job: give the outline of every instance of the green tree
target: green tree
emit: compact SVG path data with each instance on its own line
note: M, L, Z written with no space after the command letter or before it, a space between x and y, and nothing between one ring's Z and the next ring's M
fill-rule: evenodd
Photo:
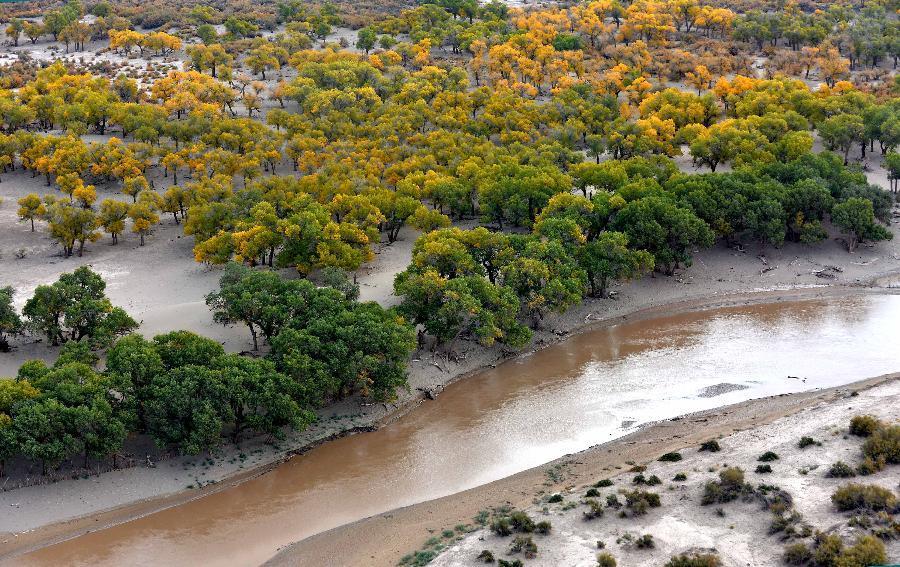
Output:
M844 233L848 235L847 243L848 251L853 252L859 243L865 240L892 240L893 234L875 220L872 201L857 197L852 197L834 206L831 213L833 223Z
M654 259L652 254L643 250L629 250L627 237L624 233L610 231L602 233L597 239L589 242L578 249L578 262L587 274L592 296L608 297L609 282L632 279L652 270L654 266Z
M22 321L15 309L12 300L14 293L14 289L10 286L0 288L0 352L9 352L9 338L18 334L22 328Z

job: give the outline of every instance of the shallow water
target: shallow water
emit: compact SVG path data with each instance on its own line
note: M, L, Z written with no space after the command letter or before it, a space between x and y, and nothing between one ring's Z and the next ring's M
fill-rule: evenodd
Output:
M900 295L866 296L726 308L627 322L578 335L529 356L517 359L448 387L436 401L425 403L396 422L375 432L340 439L315 449L258 478L180 506L14 558L16 565L102 564L115 565L249 565L261 563L286 544L374 514L480 485L615 438L640 424L757 397L833 386L898 370L897 338L900 334Z

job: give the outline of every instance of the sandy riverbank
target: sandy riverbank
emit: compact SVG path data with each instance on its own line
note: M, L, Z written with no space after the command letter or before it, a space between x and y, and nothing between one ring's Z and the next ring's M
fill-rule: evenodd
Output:
M830 504L830 493L845 480L825 478L826 468L839 459L851 464L859 462L861 440L844 435L851 416L866 413L896 422L900 417L900 374L895 373L835 388L753 400L647 426L625 437L462 493L381 514L298 542L268 562L270 566L293 565L396 565L400 558L420 548L427 539L459 524L470 524L478 512L505 505L525 510L537 521L547 519L554 525L550 536L535 536L539 554L528 565L596 565L597 541L602 540L621 565L660 565L672 555L694 548L717 548L726 565L772 565L783 549L777 535L766 532L771 516L756 504L732 503L721 506L700 507L702 484L714 478L724 465L744 467L749 482L775 484L793 494L796 508L814 528L850 535L846 514L837 513ZM645 475L657 474L665 482L654 489L662 496L662 506L639 518L617 518L609 511L602 519L587 523L581 519L584 505L564 510L565 504L547 505L541 498L560 491L567 501L577 502L591 483L611 477L614 487L603 489L601 501L620 488L631 488L631 464L647 464ZM506 554L511 538L500 538L481 528L454 542L432 564L442 566L476 564L475 557L483 549L490 549L496 557L513 559ZM652 550L636 550L616 540L626 534L653 534L656 547ZM757 456L770 449L780 455L770 475L753 474ZM900 472L895 466L861 480L893 488L900 479ZM718 453L698 453L698 444L717 437L723 449ZM660 463L655 460L668 451L682 451L686 458L679 463ZM796 446L801 436L811 436L823 444L801 450ZM674 483L669 481L676 472L687 472L688 482ZM889 558L900 554L900 543L888 542ZM715 511L723 507L724 519Z

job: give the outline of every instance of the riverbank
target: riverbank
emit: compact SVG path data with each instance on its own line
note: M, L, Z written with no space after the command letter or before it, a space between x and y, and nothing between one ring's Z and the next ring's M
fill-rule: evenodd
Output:
M261 474L288 457L314 444L349 431L364 430L395 418L424 400L423 391L436 392L448 383L505 359L500 349L486 349L469 344L458 349L456 358L425 352L410 365L411 392L394 404L362 407L354 399L322 413L323 423L273 448L258 442L245 443L241 450L248 458L238 459L232 450L222 458L172 459L152 468L139 467L80 480L27 488L0 494L0 507L13 506L17 512L0 518L0 531L9 532L0 545L0 554L6 555L144 515L190 500ZM666 313L762 302L773 302L862 292L862 286L900 270L897 240L849 255L833 240L815 249L791 245L779 250L769 250L762 258L752 253L719 248L698 253L694 267L679 276L648 278L617 288L617 299L602 301L591 300L560 317L546 321L546 329L537 335L531 353L591 324L600 325ZM827 271L834 279L818 277L826 265L835 267Z
M860 461L859 439L845 436L850 416L867 413L892 421L900 420L900 372L830 389L757 399L656 423L618 439L462 493L388 512L311 537L286 548L266 564L270 566L356 565L391 566L435 536L450 547L432 563L439 566L475 564L479 552L484 548L505 559L511 538L500 538L480 527L456 540L441 537L442 532L463 524L471 525L479 512L503 506L526 510L535 521L548 520L554 524L550 536L534 536L539 554L528 565L596 565L597 541L601 540L622 565L660 565L672 555L693 548L717 548L727 565L771 565L782 550L779 536L767 534L770 515L755 504L700 507L701 484L714 479L725 464L744 468L748 482L780 485L795 497L795 507L813 527L848 535L847 516L832 509L829 498L832 490L847 481L824 477L826 469L839 458L852 465ZM583 505L566 506L565 501L579 502L586 490L598 480L612 478L614 487L602 489L601 503L619 488L632 488L632 465L647 465L646 476L659 475L664 485L648 488L661 494L662 506L639 518L619 518L609 509L603 519L587 522L582 520ZM896 466L857 481L895 487L900 477ZM781 458L771 464L774 472L765 476L753 473L757 457L770 449ZM623 537L627 532L635 536L652 533L656 545L653 550L634 550ZM697 453L698 444L718 438L723 451L717 453ZM659 455L680 450L686 457L678 463L657 463ZM810 436L822 444L799 450L797 444L802 436ZM547 505L547 495L562 493L564 503ZM888 558L898 556L900 542L890 541ZM678 472L686 472L688 482L671 483L670 479ZM723 508L724 519L715 509Z

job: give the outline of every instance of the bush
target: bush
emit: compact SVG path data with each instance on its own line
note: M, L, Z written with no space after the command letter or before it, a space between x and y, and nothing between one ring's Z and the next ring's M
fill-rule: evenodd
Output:
M676 462L682 460L682 455L678 452L669 452L659 457L658 461L665 462Z
M860 415L852 418L850 422L849 433L857 436L868 437L881 427L881 422L873 416L869 415Z
M686 481L688 476L684 473L678 473L673 477L673 481L680 482Z
M719 452L721 449L719 444L717 440L710 440L701 444L699 451Z
M509 561L502 559L498 559L498 567L524 567L524 563L521 560L517 559Z
M491 551L485 549L478 555L476 559L481 561L485 563L493 563L495 560L494 556Z
M537 554L538 548L531 536L526 536L520 535L515 537L510 546L509 553L515 553L522 552L528 558L532 558Z
M661 479L656 475L652 475L646 481L647 485L652 486L658 485L662 483Z
M596 500L592 499L585 500L585 504L590 508L584 512L583 515L585 520L590 520L602 517L603 513L602 505Z
M876 538L870 535L859 536L853 546L845 547L843 542L839 536L833 535L818 534L813 543L813 549L807 550L808 556L797 546L791 546L792 553L791 560L800 561L811 559L814 565L818 567L866 567L887 563L887 557L884 544ZM785 560L789 560L786 551ZM791 563L796 565L805 563Z
M629 472L638 473L642 473L646 471L647 467L644 465L634 465L627 471Z
M775 453L771 451L767 451L761 455L758 459L758 461L763 462L769 462L774 461L779 459L779 456Z
M798 443L798 448L802 449L812 445L822 445L811 437L803 436Z
M511 535L512 531L509 519L506 517L501 517L499 518L495 518L491 523L490 528L492 532L501 537L505 537Z
M606 503L607 507L617 508L621 507L621 503L618 499L617 494L611 494L606 496Z
M510 514L510 523L513 529L521 532L530 533L534 531L535 527L534 521L523 511L515 511Z
M552 525L550 521L543 520L539 522L535 525L535 531L540 534L545 535L549 534L552 528Z
M877 473L884 469L885 463L883 457L876 460L866 457L863 461L857 468L857 473L860 475L865 476Z
M827 477L836 478L847 478L856 476L856 475L852 467L842 461L836 461L829 469L826 475Z
M812 552L804 543L797 543L786 547L783 557L784 562L790 565L805 565L811 561L813 556Z
M865 442L862 449L865 456L875 461L882 460L889 464L900 464L900 425L893 425L893 426L881 428L875 431Z
M610 554L605 552L597 555L597 563L598 567L616 567L617 563L614 557Z
M666 563L664 567L718 567L722 565L721 561L717 555L709 553L696 553L689 555L685 554L674 556Z
M548 498L548 503L559 503L563 501L563 497L561 494L557 493L552 495Z
M706 483L701 502L702 505L707 505L715 503L724 503L732 501L736 499L748 488L744 483L744 473L740 468L732 467L724 470L719 473L720 480Z
M865 485L853 483L838 488L833 494L831 500L840 511L851 511L860 510L893 512L897 507L897 499L893 492L878 485Z
M603 479L592 485L597 488L601 488L613 486L613 482L609 479Z
M661 507L660 496L656 493L639 490L633 491L627 491L623 493L626 499L626 507L632 511L633 515L641 515L646 514L648 508Z
M770 465L766 464L764 465L758 465L754 471L758 474L762 474L771 473L772 469Z
M635 540L635 544L637 548L642 549L651 549L655 547L652 534L643 534Z
M599 497L600 495L600 491L595 488L591 488L585 493L585 497L593 498L594 497Z

